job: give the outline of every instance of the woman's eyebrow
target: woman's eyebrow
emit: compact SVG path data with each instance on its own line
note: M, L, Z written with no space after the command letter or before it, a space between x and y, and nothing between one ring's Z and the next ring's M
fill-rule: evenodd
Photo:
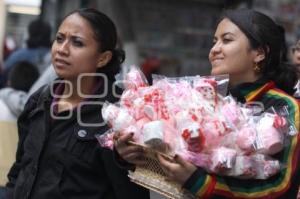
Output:
M231 32L226 32L222 34L221 37L224 37L228 35L231 36L236 36Z

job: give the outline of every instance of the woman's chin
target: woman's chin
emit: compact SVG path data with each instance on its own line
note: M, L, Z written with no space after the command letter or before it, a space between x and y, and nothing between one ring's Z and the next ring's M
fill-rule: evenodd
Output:
M62 73L56 73L59 78L67 80L71 80L75 78L72 76L73 75Z
M217 68L213 68L211 71L211 75L220 75L224 74L222 71Z

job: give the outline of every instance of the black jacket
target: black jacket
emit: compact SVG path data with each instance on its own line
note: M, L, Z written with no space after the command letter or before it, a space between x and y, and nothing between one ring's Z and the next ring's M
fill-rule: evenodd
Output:
M102 121L101 112L102 102L108 101L113 102L117 100L112 94L110 88L104 98L90 99L84 102L91 104L86 104L71 111L60 112L57 116L62 118L71 115L68 119L60 119L51 117L51 106L53 98L50 93L50 87L41 89L31 96L25 108L18 121L19 133L19 143L15 162L8 175L9 181L7 184L8 192L8 199L22 199L26 198L39 199L63 199L67 198L76 199L82 198L87 199L119 199L130 198L135 199L149 198L149 192L131 182L127 176L127 171L120 169L115 163L112 151L100 147L95 137L96 133L103 133L109 128L105 125L94 127L88 123L95 124ZM102 92L101 88L98 92Z

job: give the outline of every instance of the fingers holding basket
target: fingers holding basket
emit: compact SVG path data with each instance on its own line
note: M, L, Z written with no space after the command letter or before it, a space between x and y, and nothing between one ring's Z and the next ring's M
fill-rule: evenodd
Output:
M141 166L146 164L146 161L144 157L144 152L142 148L138 146L128 146L128 149L123 153L122 158L128 162L136 165L140 165Z
M167 176L167 180L175 181L176 182L182 185L186 182L186 181L192 174L196 169L196 167L192 164L186 161L181 157L178 155L177 155L172 159L166 157L161 155L158 155L158 159L162 168Z
M138 165L142 165L145 164L145 161L143 157L144 153L144 151L142 147L137 145L133 145L129 143L134 141L133 137L133 133L128 134L124 134L120 133L114 136L114 147L115 149L124 160L132 164Z

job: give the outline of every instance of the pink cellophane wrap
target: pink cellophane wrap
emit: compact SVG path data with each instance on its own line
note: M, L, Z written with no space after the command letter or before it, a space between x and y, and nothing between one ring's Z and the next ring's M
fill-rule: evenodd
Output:
M168 155L180 154L183 158L204 169L211 173L231 176L239 178L250 178L265 179L278 173L281 167L278 161L269 157L283 150L285 133L281 130L287 127L288 121L283 117L279 116L276 112L258 115L254 115L245 107L238 103L231 97L224 97L219 94L217 86L219 82L212 77L205 77L163 78L155 80L153 85L149 85L139 70L132 68L124 75L125 89L118 104L112 104L108 103L103 106L102 117L112 128L113 132L129 133L134 132L134 141L139 144L148 146ZM112 147L112 136L104 136L101 142L103 147Z

